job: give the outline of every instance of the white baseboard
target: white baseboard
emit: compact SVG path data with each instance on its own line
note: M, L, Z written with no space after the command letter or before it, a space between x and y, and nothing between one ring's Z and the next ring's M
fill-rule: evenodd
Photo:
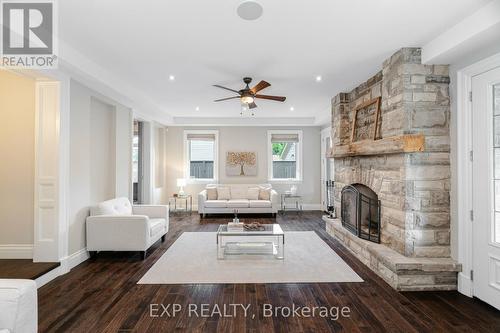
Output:
M321 204L303 204L303 209L304 211L323 210Z
M61 260L61 266L62 266L68 271L77 266L85 261L90 257L88 252L86 248L84 248L66 257Z
M0 244L0 259L33 259L33 244Z
M36 279L37 289L43 286L56 278L69 272L73 268L77 266L88 259L89 259L89 255L88 251L84 248L62 259L60 266Z
M68 273L64 271L62 266L60 266L35 279L35 282L37 286L37 288L40 288L46 284L53 280L59 276Z

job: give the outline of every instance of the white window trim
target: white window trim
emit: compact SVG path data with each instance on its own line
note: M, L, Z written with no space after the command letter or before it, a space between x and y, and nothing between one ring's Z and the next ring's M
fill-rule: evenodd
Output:
M184 150L184 177L188 184L201 184L218 183L219 173L219 136L219 130L184 130L183 138ZM189 134L212 134L215 136L214 153L214 178L210 179L194 179L190 177L190 173L189 146L187 138Z
M268 130L267 133L268 138L267 151L266 155L268 160L268 182L289 184L300 183L303 181L303 130ZM273 134L294 134L298 135L299 140L297 149L298 157L296 160L296 172L297 176L296 178L284 179L281 178L277 179L273 178L273 169L272 148L272 144L271 139Z

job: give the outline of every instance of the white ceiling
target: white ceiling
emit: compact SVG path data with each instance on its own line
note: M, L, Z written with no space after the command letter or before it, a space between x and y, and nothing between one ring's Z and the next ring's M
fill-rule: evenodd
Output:
M108 71L120 82L125 82L171 116L187 118L239 117L240 107L238 99L214 104L214 99L232 96L230 92L212 87L215 83L239 90L243 87L242 76L252 76L255 82L264 79L273 85L261 93L288 96L285 103L257 100L256 117L315 117L317 123L328 119L330 99L339 92L348 90L378 71L383 60L403 46L422 46L485 4L487 0L257 0L264 8L264 15L256 21L245 21L237 16L236 9L241 1L235 0L65 0L59 2L59 30L61 39L84 56ZM319 74L324 78L319 84L314 80ZM169 75L175 75L175 81L169 81Z

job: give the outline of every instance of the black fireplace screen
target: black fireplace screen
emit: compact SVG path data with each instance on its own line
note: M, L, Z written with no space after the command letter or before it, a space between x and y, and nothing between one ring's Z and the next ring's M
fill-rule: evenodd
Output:
M343 187L341 194L341 215L342 225L351 232L359 237L373 242L380 243L380 202L376 193L368 187L362 184L354 184Z

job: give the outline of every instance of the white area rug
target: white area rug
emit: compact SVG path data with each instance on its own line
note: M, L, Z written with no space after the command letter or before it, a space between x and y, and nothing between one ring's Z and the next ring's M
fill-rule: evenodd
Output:
M279 260L254 256L239 257L223 260L217 260L216 232L184 232L140 280L137 284L211 284L234 283L302 283L325 282L364 282L315 232L285 232L285 260Z

